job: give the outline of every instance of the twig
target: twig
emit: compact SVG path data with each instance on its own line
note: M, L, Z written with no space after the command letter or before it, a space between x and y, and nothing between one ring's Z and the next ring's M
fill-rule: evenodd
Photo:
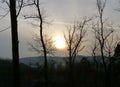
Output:
M8 27L4 29L0 30L0 32L3 32L11 28L9 27L11 26Z

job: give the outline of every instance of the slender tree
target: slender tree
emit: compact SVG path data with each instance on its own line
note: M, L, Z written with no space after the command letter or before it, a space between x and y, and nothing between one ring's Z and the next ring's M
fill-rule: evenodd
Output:
M96 40L95 38L95 41L92 41L93 46L92 44L91 49L91 54L93 58L93 60L96 66L97 71L98 69L98 64L97 57L99 54L99 47L98 46L99 44Z
M108 40L111 35L113 34L114 30L112 26L110 26L106 23L104 22L106 22L103 17L104 9L106 5L106 0L96 0L97 2L98 15L98 19L97 23L92 25L92 30L93 28L95 37L99 44L98 46L100 50L100 54L102 59L103 67L104 65L105 79L105 86L109 86L110 87L111 86L109 82L110 82L109 75L108 74L108 70L106 58L105 49L107 43L108 45Z
M45 23L44 17L41 12L40 4L39 0L33 0L29 2L28 0L28 4L24 6L34 6L35 8L36 10L37 8L37 14L36 15L28 16L24 16L25 19L31 18L38 19L39 20L39 24L37 26L39 27L39 31L40 39L42 46L44 58L44 73L45 83L45 87L48 87L48 69L47 56L47 50L46 45L44 39L43 31L43 27L44 21Z
M105 44L109 36L110 38L111 35L114 31L113 27L112 29L111 26L107 26L104 21L103 18L103 14L106 3L106 0L102 1L103 0L97 0L98 14L99 14L98 18L98 22L97 23L92 25L92 29L94 30L95 37L99 44L101 56L104 67L105 73L107 70L107 68L105 60L105 54L104 50L105 48Z
M81 22L76 22L72 25L68 27L67 26L68 32L67 34L64 34L64 36L67 46L68 53L68 57L69 61L68 60L69 72L69 76L70 86L73 87L74 87L74 84L73 71L74 62L77 55L83 50L85 46L82 45L84 44L82 44L84 40L84 38L86 34L86 26L87 22L91 20L92 19L86 20L88 19L85 19Z

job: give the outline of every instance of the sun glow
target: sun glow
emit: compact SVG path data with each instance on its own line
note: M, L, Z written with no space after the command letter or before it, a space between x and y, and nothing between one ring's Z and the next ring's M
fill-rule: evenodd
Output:
M66 44L64 38L60 37L56 37L55 42L55 47L58 49L62 49L66 48Z

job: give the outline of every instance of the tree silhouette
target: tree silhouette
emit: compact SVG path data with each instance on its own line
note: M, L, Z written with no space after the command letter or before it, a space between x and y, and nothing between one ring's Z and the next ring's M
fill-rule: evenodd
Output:
M43 52L41 40L38 34L34 34L33 36L33 40L34 42L33 43L29 43L30 47L31 52L32 51L34 51L39 55L44 55L44 50ZM54 43L52 39L52 38L47 35L43 34L45 35L43 35L46 48L47 54L48 55L54 55L54 54L56 50L56 48L54 44L52 43Z
M20 82L19 67L19 52L18 39L17 24L16 8L16 0L10 0L10 10L11 22L11 26L12 40L12 48L13 62L13 68L14 72L13 70L14 74L14 87L20 87Z
M24 16L25 19L31 18L40 20L39 21L39 24L37 26L39 27L39 31L40 39L43 51L44 59L44 73L45 85L44 83L45 87L48 87L48 69L47 56L47 48L44 40L43 29L43 25L45 21L44 16L45 15L42 15L41 11L40 4L39 0L31 0L33 1L28 1L28 4L24 5L27 6L34 6L37 12L37 14L30 16ZM36 24L35 23L35 25L36 25Z
M120 57L120 44L118 43L115 49L114 57Z
M99 44L98 46L100 50L100 54L102 59L102 61L104 68L105 76L105 80L106 84L105 82L106 85L104 86L111 86L109 82L110 82L110 79L108 74L108 72L109 74L106 60L106 56L105 58L106 55L105 52L109 53L110 56L111 54L110 46L109 49L107 48L109 43L111 42L107 42L110 40L108 40L111 35L113 34L114 30L112 26L105 23L107 21L104 21L103 17L104 9L106 5L106 0L96 0L97 2L98 16L98 21L95 25L93 22L92 29L94 30L94 34L95 38Z
M74 71L73 70L74 62L76 57L84 48L85 47L82 43L85 41L84 38L86 34L86 28L87 22L88 22L92 19L86 19L86 17L83 21L79 22L75 22L74 24L67 27L68 29L68 30L67 34L64 34L64 37L67 44L68 56L68 58L69 62L68 60L69 72L69 81L70 79L69 83L70 81L70 86L73 87L74 87L73 73Z
M18 37L18 33L17 29L18 31L17 25L18 27L17 22L17 18L20 13L22 7L23 1L24 0L19 1L20 5L19 4L20 7L17 14L16 9L16 0L9 0L9 5L7 6L11 6L8 8L10 8L10 12L11 24L11 28L12 42L12 49L13 63L13 71L14 75L13 73L14 77L14 87L20 87L20 75L19 60L19 46L18 43L19 45ZM7 1L6 2L7 4Z

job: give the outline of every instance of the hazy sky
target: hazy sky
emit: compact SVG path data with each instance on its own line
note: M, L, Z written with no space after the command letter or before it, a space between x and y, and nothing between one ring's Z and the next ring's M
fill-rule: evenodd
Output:
M81 20L84 16L90 17L97 14L97 11L96 0L41 0L42 5L41 3L42 9L46 10L45 11L48 19L50 22L52 19L52 24L44 28L45 33L47 31L50 35L55 37L57 35L62 35L62 33L66 28L65 26L72 22L72 21L77 20ZM20 16L18 21L19 27L19 37L20 53L20 57L34 56L36 54L30 51L29 50L28 42L31 42L32 40L32 38L33 32L37 32L38 30L38 29L30 24L30 21L24 20L20 14ZM119 18L120 12L115 11L115 9L120 8L120 5L119 0L107 0L107 4L105 9L105 13L104 14L105 18L109 18L109 21L114 22L118 24L119 24L120 20L120 16ZM11 34L10 29L7 30L3 32L0 32L0 56L3 57L10 57L11 59ZM1 30L9 26L10 24L9 14L7 17L1 20L0 21L0 30ZM28 10L28 7L27 10L22 10L22 14L29 14L34 11L32 10ZM3 5L0 4L0 16L3 12L1 8ZM5 5L4 7L6 7Z

